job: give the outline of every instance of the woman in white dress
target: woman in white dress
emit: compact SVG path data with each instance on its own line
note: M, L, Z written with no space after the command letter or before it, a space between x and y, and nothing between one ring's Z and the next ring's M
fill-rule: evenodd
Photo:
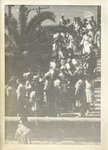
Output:
M85 34L85 36L84 34L80 45L83 45L83 54L87 54L90 53L92 44L92 39L91 35L87 34L89 33L88 29Z
M26 93L25 82L23 78L19 79L17 79L17 82L18 86L16 91L17 95L17 114L18 116L22 116L22 115L26 114Z
M30 110L29 114L30 116L34 116L37 115L38 107L39 109L37 102L37 94L36 90L35 83L32 84L32 89L31 90L29 102Z
M88 76L86 80L85 81L85 90L86 94L87 106L87 113L91 112L90 111L90 104L91 104L93 100L92 87L92 82L89 76Z
M15 84L15 80L14 79L10 79L10 80L7 87L6 88L6 102L5 100L6 108L5 110L6 116L15 116L16 114L16 110L17 98Z

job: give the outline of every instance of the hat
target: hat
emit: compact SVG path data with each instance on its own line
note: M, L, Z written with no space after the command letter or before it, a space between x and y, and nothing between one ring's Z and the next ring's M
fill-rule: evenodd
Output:
M77 63L76 59L72 59L72 64L74 65L78 64Z
M92 28L92 27L89 23L87 26L88 31L89 30L93 29Z
M64 16L64 14L63 12L61 16Z
M56 67L56 63L54 62L50 62L50 68L55 68Z
M37 75L38 76L33 76L32 82L33 81L38 81L39 80L39 76Z

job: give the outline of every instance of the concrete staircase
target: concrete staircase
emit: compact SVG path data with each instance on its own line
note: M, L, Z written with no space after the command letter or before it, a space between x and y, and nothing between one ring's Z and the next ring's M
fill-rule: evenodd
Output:
M95 80L95 84L94 95L95 103L95 107L91 112L90 114L92 114L92 117L100 117L101 115L101 61L98 57L97 62L97 78Z

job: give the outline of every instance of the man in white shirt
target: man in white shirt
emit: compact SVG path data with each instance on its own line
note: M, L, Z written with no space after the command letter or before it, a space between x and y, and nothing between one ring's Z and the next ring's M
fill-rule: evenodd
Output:
M64 19L64 15L63 13L59 21L59 26L65 26L66 24L66 20Z

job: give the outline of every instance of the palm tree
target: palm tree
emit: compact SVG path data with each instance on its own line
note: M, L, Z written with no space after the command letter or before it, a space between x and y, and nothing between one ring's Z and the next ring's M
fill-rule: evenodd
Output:
M48 28L47 30L41 25L43 21L47 20L48 19L54 22L55 22L55 17L54 13L49 11L45 11L38 13L32 18L29 21L28 18L30 11L27 6L23 5L22 4L19 8L19 17L17 20L12 14L11 17L6 14L5 15L5 38L5 50L6 58L10 59L12 61L12 60L15 61L14 63L14 68L17 68L15 65L21 66L19 68L22 66L22 62L24 64L24 55L26 55L26 63L28 62L30 63L26 64L25 65L33 64L34 63L41 64L43 56L43 51L45 54L49 54L50 55L49 49L51 48L51 38L48 36L52 34L50 34ZM49 50L46 52L45 48L46 49ZM44 51L45 49L45 52ZM12 64L13 62L11 63Z

